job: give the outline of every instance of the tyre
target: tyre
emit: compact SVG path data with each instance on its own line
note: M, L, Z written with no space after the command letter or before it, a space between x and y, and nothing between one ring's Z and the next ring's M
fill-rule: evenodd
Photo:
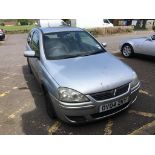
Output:
M127 58L129 58L133 56L134 55L134 51L133 48L130 44L124 44L121 50L123 56Z
M43 89L45 98L46 106L47 113L51 119L53 119L57 118L53 105L53 104L50 97L49 93L45 90L44 91Z
M29 72L31 74L33 74L29 61L28 57L27 60Z

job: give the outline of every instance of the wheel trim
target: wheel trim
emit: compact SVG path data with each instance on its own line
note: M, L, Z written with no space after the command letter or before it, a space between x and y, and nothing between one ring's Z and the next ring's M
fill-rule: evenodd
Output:
M129 57L131 55L132 51L130 46L124 46L123 49L123 55L127 57Z

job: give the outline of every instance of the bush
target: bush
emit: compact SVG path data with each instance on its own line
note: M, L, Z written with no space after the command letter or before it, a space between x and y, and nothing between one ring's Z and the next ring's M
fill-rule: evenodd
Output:
M35 21L36 20L30 19L29 18L28 23L29 25L33 25Z
M152 29L155 31L155 19L153 23Z
M5 26L5 24L4 23L0 23L0 26Z
M28 25L29 23L28 19L18 19L18 21L17 22L21 24L19 25Z

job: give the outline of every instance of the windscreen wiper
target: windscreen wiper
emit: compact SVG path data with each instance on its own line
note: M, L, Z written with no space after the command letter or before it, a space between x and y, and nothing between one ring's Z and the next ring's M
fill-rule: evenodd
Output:
M103 51L97 51L95 52L89 53L81 55L82 56L86 56L93 55L101 53L103 53Z

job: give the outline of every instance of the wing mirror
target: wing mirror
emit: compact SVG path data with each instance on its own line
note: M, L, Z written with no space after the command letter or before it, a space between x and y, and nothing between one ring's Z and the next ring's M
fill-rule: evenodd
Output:
M103 47L107 47L107 43L101 43Z
M24 56L27 57L38 57L35 55L35 51L24 51Z

